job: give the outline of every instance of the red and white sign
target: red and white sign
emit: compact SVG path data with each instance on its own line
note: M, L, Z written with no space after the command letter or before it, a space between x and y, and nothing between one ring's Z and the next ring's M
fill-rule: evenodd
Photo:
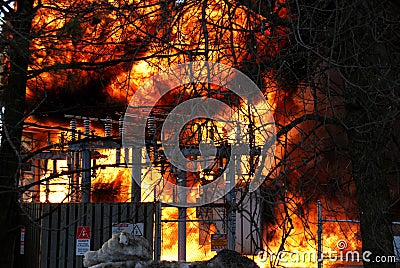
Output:
M81 256L85 254L88 251L90 251L90 245L91 231L90 226L79 226L77 227L76 238L76 254L77 256Z
M90 236L91 231L90 226L78 226L77 229L77 234L76 238L79 239L88 239L92 238Z

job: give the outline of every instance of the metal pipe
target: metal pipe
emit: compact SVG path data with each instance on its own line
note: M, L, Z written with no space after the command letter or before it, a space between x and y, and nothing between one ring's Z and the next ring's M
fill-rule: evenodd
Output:
M90 201L91 181L91 154L90 150L86 149L82 151L82 169L84 170L82 174L82 182L81 186L82 196L82 203L89 203Z
M51 134L49 130L47 133L47 143L50 147L51 143Z
M49 180L46 180L45 185L45 202L48 203L49 203L49 190L50 192L49 185ZM48 169L48 159L44 159L44 173L46 173Z
M68 201L71 202L71 199L73 191L73 181L74 173L73 175L74 161L74 157L73 159L74 154L73 153L69 153L68 155L67 153L67 163L68 171L71 172L71 175L68 176L69 179L68 184Z
M74 173L72 174L73 178L73 196L72 201L75 202L79 202L79 175L78 173ZM75 164L74 168L75 170L79 170L81 167L80 155L79 152L75 151L73 152L74 164Z
M131 164L132 162L130 160L130 149L128 148L124 148L124 155L125 165L128 166L130 162Z
M123 125L124 119L122 115L119 119L119 132L121 139L122 139L124 132L124 127ZM119 165L120 163L121 152L121 148L116 148L116 164Z
M360 223L360 221L358 220L351 220L335 219L322 219L322 222L341 222L356 223Z
M320 200L318 200L317 203L318 222L318 228L317 232L318 242L317 248L318 247L317 251L318 259L318 268L322 268L323 264L323 260L322 243L323 222L322 219L322 204Z
M121 150L120 148L116 148L116 160L115 164L119 165L121 162L120 163L121 157Z
M65 118L74 118L78 120L81 120L88 119L92 121L105 121L105 119L103 118L99 118L83 116L75 115L64 115ZM111 122L114 123L118 123L118 121L114 120L111 119Z
M123 116L121 116L118 121L119 133L119 134L122 139L124 130L123 123L123 118L124 120ZM121 150L121 148L116 148L116 164L120 164Z

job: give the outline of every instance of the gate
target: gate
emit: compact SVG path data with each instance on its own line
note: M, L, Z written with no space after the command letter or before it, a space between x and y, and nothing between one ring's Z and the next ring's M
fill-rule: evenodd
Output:
M261 235L259 198L257 193L255 194L248 194L242 198L244 200L238 204L236 210L231 210L226 200L222 199L210 204L197 207L192 207L184 208L183 214L181 208L163 204L162 208L162 216L159 221L156 221L156 226L160 225L160 233L155 235L161 239L161 258L164 260L185 260L190 262L204 260L212 258L217 252L224 248L235 250L245 255L253 255L257 253L262 246ZM241 198L241 193L236 194L237 199Z

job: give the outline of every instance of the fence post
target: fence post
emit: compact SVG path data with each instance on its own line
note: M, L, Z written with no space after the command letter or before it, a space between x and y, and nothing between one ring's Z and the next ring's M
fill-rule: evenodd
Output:
M186 261L186 220L187 214L186 207L178 207L178 261ZM178 202L185 204L187 196L186 195L186 190L184 190L186 187L186 171L176 168L175 173L177 177L177 186L181 186L178 192L177 191Z
M318 257L318 268L322 268L323 264L323 260L322 243L322 232L323 228L322 215L322 205L320 200L318 200L317 203L318 222L317 239L318 239L317 243L318 251L317 253Z
M131 154L132 162L132 198L131 196L132 202L137 202L138 204L141 200L141 185L140 185L142 168L141 164L142 158L142 148L132 147L132 156Z
M157 202L155 202L155 224L154 251L154 260L156 261L160 261L161 257L161 223L162 209L162 205L160 200Z
M240 156L233 155L234 161L228 171L226 177L226 182L227 192L226 196L227 222L227 231L228 249L235 250L236 244L236 208L235 210L236 204L236 190L234 186L235 184L235 172L240 166L239 160ZM241 237L243 242L243 222L242 220L240 224L241 230ZM241 252L243 252L243 243L241 244ZM243 210L241 211L241 215L243 221ZM241 204L241 208L243 208L243 204ZM248 199L251 200L251 198ZM251 230L250 233L251 235Z

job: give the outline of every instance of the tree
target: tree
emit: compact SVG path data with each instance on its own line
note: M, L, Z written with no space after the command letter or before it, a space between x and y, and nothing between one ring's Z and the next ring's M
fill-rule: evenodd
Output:
M321 122L325 124L328 116L337 120L337 125L344 131L347 142L341 144L339 139L333 139L336 153L345 149L345 155L351 162L351 175L354 181L359 212L363 251L371 251L373 257L381 255L393 255L393 236L391 224L395 216L393 212L398 198L397 181L399 163L394 156L398 155L397 126L399 117L398 110L398 86L399 78L398 74L399 50L394 44L399 41L397 31L399 24L398 10L399 6L397 1L354 1L350 3L345 1L315 1L311 2L297 1L289 1L281 4L280 9L288 8L291 20L286 22L290 25L290 46L282 53L277 61L281 75L285 81L299 85L303 83L311 87L315 94L325 95L326 107L323 101L314 104L326 109ZM250 8L266 16L272 7L257 1L245 1ZM393 267L393 264L364 263L365 267Z
M395 136L397 131L395 127L399 119L398 108L398 56L399 50L393 45L398 41L398 37L395 33L400 19L394 10L398 8L393 1L371 1L367 3L363 1L355 1L350 4L343 1L325 3L319 2L314 2L312 10L302 3L296 1L292 4L297 8L294 13L303 19L299 21L295 30L296 42L303 50L310 51L317 60L321 61L328 72L334 70L338 73L342 85L338 93L343 100L345 111L344 117L339 117L343 124L348 140L348 152L351 163L351 173L355 182L357 201L360 213L360 224L363 250L372 252L372 256L393 255L393 234L391 230L391 223L393 219L391 212L398 193L393 194L389 189L393 184L393 172L397 174L398 162L393 159L389 152L397 155L398 147L393 147L397 142ZM364 263L365 267L393 267L393 264L386 264ZM325 93L333 95L332 87L328 87ZM311 16L316 7L320 11ZM329 83L333 80L332 76L327 78ZM323 19L328 23L322 23Z
M7 15L12 31L8 32L9 37L8 42L8 55L10 59L10 70L7 83L8 89L4 91L2 107L4 107L4 115L2 115L2 131L0 153L0 208L2 212L0 218L0 226L2 230L0 234L0 238L3 243L2 248L2 252L0 261L7 267L13 267L13 261L16 238L18 233L18 194L16 188L19 178L19 172L21 163L19 149L21 144L24 116L24 111L20 108L25 106L26 87L29 51L29 45L31 38L30 34L33 10L33 1L18 1L15 12L8 2L2 1L1 12L7 11Z

